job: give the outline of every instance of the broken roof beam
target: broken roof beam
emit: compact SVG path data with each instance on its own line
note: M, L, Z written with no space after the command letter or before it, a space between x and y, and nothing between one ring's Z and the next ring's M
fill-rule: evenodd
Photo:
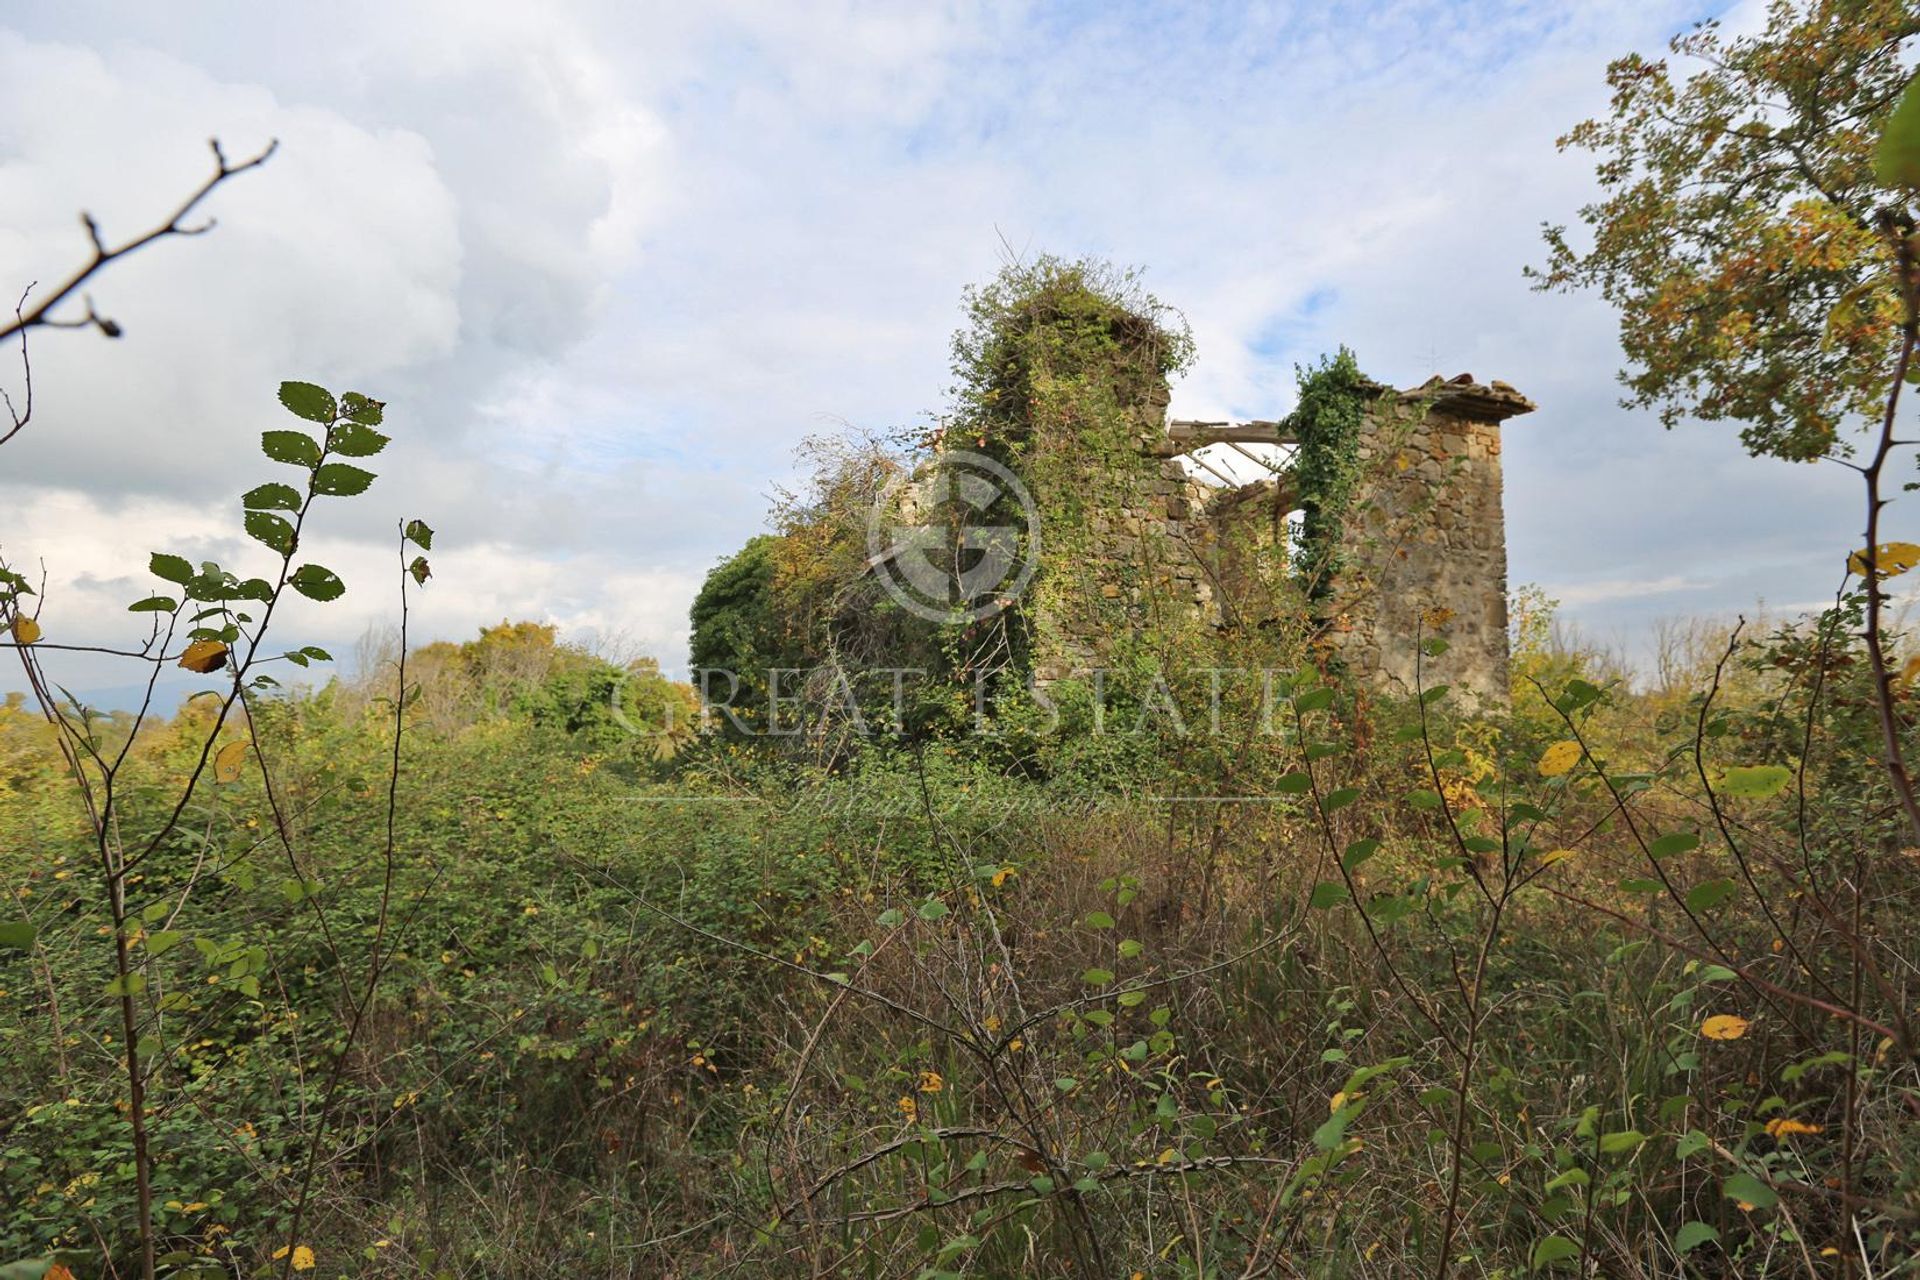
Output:
M1284 423L1273 421L1256 421L1243 423L1174 420L1167 423L1166 436L1157 451L1164 456L1177 456L1217 443L1289 445L1297 442Z

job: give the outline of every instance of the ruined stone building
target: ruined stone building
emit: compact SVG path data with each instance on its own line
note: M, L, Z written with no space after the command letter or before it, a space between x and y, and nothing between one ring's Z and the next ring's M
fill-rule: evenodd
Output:
M1501 423L1536 407L1510 385L1461 376L1402 391L1369 382L1358 447L1359 484L1341 530L1340 567L1322 602L1326 638L1350 672L1381 687L1411 693L1421 636L1443 634L1446 652L1423 659L1422 685L1446 684L1484 706L1506 700L1508 662L1506 552L1502 504ZM1262 625L1258 610L1301 606L1297 591L1288 604L1256 590L1258 574L1280 563L1300 496L1284 453L1253 447L1295 444L1287 423L1168 420L1165 387L1136 408L1138 430L1130 456L1106 459L1087 539L1043 553L1051 572L1083 584L1076 594L1041 602L1034 674L1048 681L1100 663L1117 629L1149 627L1172 610L1224 627ZM1240 484L1196 452L1219 445L1267 473L1256 483ZM1034 495L1043 508L1066 497L1039 484Z

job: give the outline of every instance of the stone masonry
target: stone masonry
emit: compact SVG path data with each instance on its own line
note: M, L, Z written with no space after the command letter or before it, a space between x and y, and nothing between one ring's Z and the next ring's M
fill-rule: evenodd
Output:
M1425 688L1444 683L1481 706L1503 704L1507 696L1506 555L1502 495L1500 423L1535 407L1513 387L1464 375L1402 392L1379 386L1362 435L1363 481L1343 528L1344 562L1334 588L1325 637L1353 672L1383 688L1411 694L1418 679ZM1077 564L1049 566L1080 584L1076 599L1048 607L1034 672L1044 682L1099 664L1117 629L1162 624L1175 615L1218 626L1261 625L1264 619L1247 613L1301 605L1274 588L1286 572L1287 517L1297 508L1291 474L1281 465L1263 462L1273 474L1254 485L1236 485L1193 451L1222 443L1259 462L1247 446L1293 443L1284 422L1220 423L1167 420L1165 391L1139 409L1138 467L1105 490L1112 500L1090 522L1093 546L1076 554ZM1437 633L1449 642L1443 656L1421 658L1418 641Z

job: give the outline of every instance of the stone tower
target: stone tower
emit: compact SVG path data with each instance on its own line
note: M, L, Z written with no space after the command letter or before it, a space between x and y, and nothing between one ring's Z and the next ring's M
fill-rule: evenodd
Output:
M1510 385L1497 381L1483 385L1464 375L1403 392L1384 391L1376 402L1360 452L1371 480L1347 530L1351 567L1340 582L1341 651L1352 668L1388 688L1410 694L1416 686L1416 660L1422 687L1447 684L1483 704L1504 704L1508 695L1507 573L1500 430L1502 422L1536 407ZM1449 642L1439 657L1420 658L1417 638L1437 634Z

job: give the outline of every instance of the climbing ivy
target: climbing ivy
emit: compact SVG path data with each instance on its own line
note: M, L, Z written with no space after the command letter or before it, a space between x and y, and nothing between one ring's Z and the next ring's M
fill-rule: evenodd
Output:
M1138 273L1097 261L1041 257L1029 263L1009 264L990 284L967 291L965 325L953 338L954 410L948 426L948 443L994 456L1022 477L1039 505L1044 568L1008 618L1012 651L1023 666L1037 633L1049 635L1053 647L1070 637L1123 634L1133 588L1150 578L1153 548L1144 545L1123 565L1111 555L1112 518L1138 503L1151 477L1141 458L1141 436L1158 430L1169 378L1190 365L1194 344L1184 320L1142 288Z
M1298 442L1295 476L1303 522L1294 558L1295 568L1310 601L1322 602L1333 594L1335 576L1341 566L1343 528L1361 478L1360 442L1368 404L1379 388L1360 371L1353 352L1344 346L1312 367L1295 366L1300 400L1285 424Z

